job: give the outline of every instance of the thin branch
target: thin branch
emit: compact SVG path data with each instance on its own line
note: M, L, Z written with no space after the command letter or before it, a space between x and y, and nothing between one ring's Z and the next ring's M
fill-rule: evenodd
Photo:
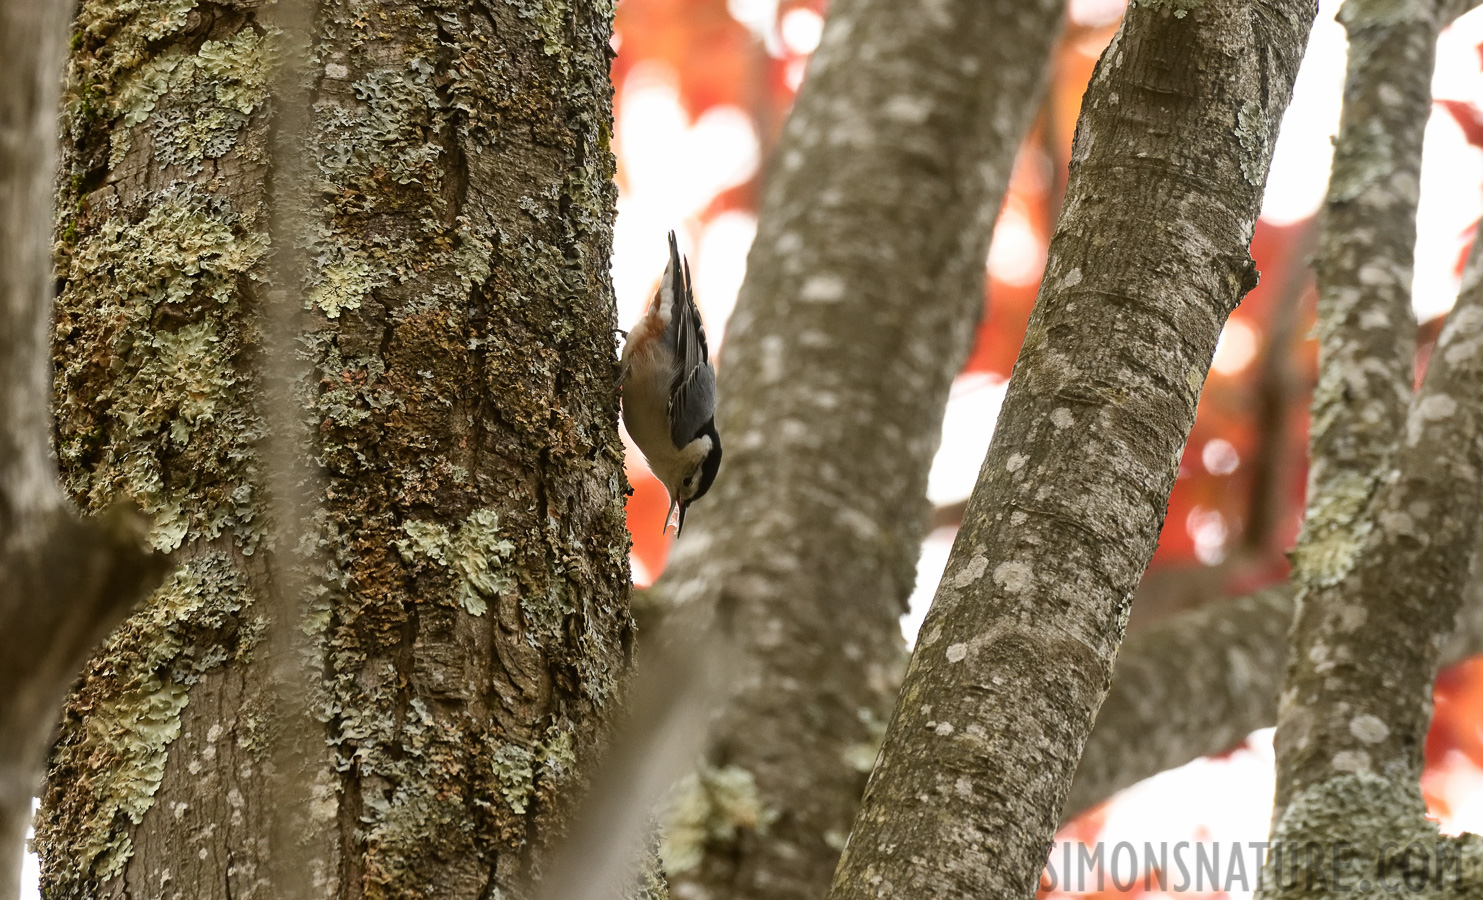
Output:
M1343 6L1339 17L1350 39L1343 107L1323 216L1317 267L1319 372L1311 406L1308 499L1302 534L1293 555L1297 577L1308 584L1337 578L1362 540L1364 512L1387 469L1392 443L1403 422L1412 392L1416 324L1410 299L1423 134L1431 111L1430 85L1438 26L1434 1L1393 5L1382 0L1355 0Z
M1296 588L1284 585L1243 596L1217 601L1129 636L1119 653L1112 686L1089 737L1061 818L1067 821L1137 782L1204 756L1221 753L1242 742L1252 731L1276 725L1277 695L1281 687ZM1475 576L1466 591L1456 633L1442 646L1440 664L1451 665L1483 652L1483 579Z
M1325 718L1342 713L1312 706L1328 693L1320 687L1300 700L1293 690L1312 681L1334 682L1333 667L1346 661L1329 659L1329 630L1340 609L1354 610L1350 622L1372 598L1352 593L1351 575L1368 564L1360 558L1372 548L1384 488L1412 395L1416 331L1410 296L1423 135L1431 110L1430 88L1442 2L1417 2L1398 6L1378 0L1352 0L1339 13L1350 39L1345 94L1325 208L1318 275L1319 374L1311 409L1309 499L1302 533L1293 554L1295 582L1302 588L1292 637L1287 689L1279 716L1277 821L1297 790L1330 771L1306 759L1313 716Z
M1282 538L1282 522L1291 517L1295 503L1291 490L1294 462L1292 456L1293 418L1308 387L1295 362L1296 349L1302 338L1300 326L1304 317L1303 298L1309 283L1306 256L1311 252L1318 228L1311 218L1295 226L1288 237L1290 261L1283 273L1283 281L1274 286L1271 315L1268 321L1261 362L1256 381L1256 430L1259 442L1251 463L1250 498L1245 525L1236 556L1249 560L1267 560L1282 547L1276 545Z

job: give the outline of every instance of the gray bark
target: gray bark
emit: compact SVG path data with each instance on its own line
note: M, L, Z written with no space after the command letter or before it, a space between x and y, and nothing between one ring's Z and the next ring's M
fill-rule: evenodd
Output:
M1393 467L1364 515L1369 527L1352 565L1334 581L1304 587L1292 634L1286 685L1280 700L1277 738L1278 770L1273 842L1342 841L1354 847L1372 882L1386 874L1377 848L1416 841L1440 847L1435 823L1426 818L1419 782L1439 651L1453 627L1480 530L1478 510L1483 498L1483 244L1475 244L1463 290L1440 335L1422 389L1411 406L1394 454ZM1311 889L1274 883L1265 896L1310 896ZM1483 873L1467 870L1453 887L1476 892ZM1464 849L1476 856L1477 841L1464 839L1454 853Z
M832 5L822 42L773 160L745 282L729 328L719 391L726 460L715 489L696 509L653 596L687 636L722 609L741 658L734 700L715 726L705 767L680 793L683 821L671 824L666 858L673 891L679 897L816 898L826 889L896 689L904 656L899 629L928 511L924 492L948 388L959 371L982 307L984 266L989 236L1021 140L1033 114L1065 4L1058 0L1011 4L956 0L923 6L884 0L842 0Z
M23 842L62 699L91 649L162 578L164 559L146 551L137 515L121 507L96 520L79 520L63 498L50 448L50 367L47 349L51 315L51 238L52 181L56 160L56 109L66 30L66 4L59 2L0 1L0 587L0 835L0 900L19 897Z
M1344 6L1342 17L1350 42L1344 104L1325 212L1322 261L1319 266L1319 381L1313 397L1308 511L1294 556L1296 582L1300 587L1279 739L1280 768L1275 822L1298 791L1327 774L1327 763L1300 762L1290 741L1307 744L1309 716L1344 715L1338 710L1313 708L1319 694L1294 695L1300 681L1317 690L1303 673L1316 666L1323 680L1346 661L1328 659L1331 622L1341 609L1350 609L1350 618L1364 618L1369 597L1358 596L1347 581L1371 546L1386 478L1392 476L1397 444L1410 402L1415 341L1410 292L1422 139L1430 108L1430 84L1442 4L1431 0L1400 5L1365 0ZM1471 554L1464 552L1457 563L1466 568ZM1299 657L1312 653L1319 657L1306 665Z
M1274 141L1317 4L1309 2L1224 2L1135 4L1100 62L1084 100L1066 196L1038 300L986 460L938 593L925 623L895 712L830 895L834 899L873 897L1032 897L1093 716L1106 693L1132 594L1152 552L1219 329L1256 276L1248 252Z
M57 432L64 479L73 496L90 508L133 497L153 517L152 541L181 559L177 573L105 647L70 700L37 829L47 897L273 897L275 802L285 784L275 747L294 733L292 710L275 705L271 588L296 564L312 590L307 616L317 676L299 687L317 721L307 745L329 762L312 770L305 890L320 898L525 897L617 707L631 644L609 260L614 197L610 151L609 3L319 3L311 47L314 106L302 152L312 176L304 337L296 344L314 378L296 410L311 427L323 490L310 486L314 527L297 547L280 545L297 523L270 522L262 450L268 401L255 374L264 351L263 308L274 292L294 293L269 262L267 196L286 187L270 158L275 122L267 96L275 35L258 5L96 1L79 10L67 82L57 359Z
M1439 22L1436 2L1395 4L1379 0L1362 0L1344 5L1340 17L1349 37L1345 98L1325 206L1317 270L1319 293L1319 376L1311 406L1308 505L1294 559L1297 577L1308 584L1331 581L1349 564L1369 525L1364 513L1386 469L1392 443L1403 422L1412 391L1415 322L1410 299L1422 141L1431 108L1430 85Z
M1351 40L1344 108L1323 221L1319 262L1321 375L1314 399L1308 516L1296 555L1296 581L1326 581L1350 562L1371 523L1364 511L1388 469L1391 448L1411 394L1414 319L1409 296L1422 135L1430 112L1430 80L1437 28L1469 9L1472 3L1394 5L1361 1L1346 4L1341 15ZM1113 690L1099 716L1065 812L1068 817L1148 775L1232 745L1253 729L1273 725L1295 587L1287 586L1171 621L1146 638L1131 638L1119 658ZM1480 648L1483 583L1472 582L1468 618L1441 655L1444 663L1456 662Z

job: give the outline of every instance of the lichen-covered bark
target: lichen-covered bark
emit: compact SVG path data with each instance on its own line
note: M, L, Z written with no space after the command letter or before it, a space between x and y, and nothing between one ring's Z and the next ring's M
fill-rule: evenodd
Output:
M31 819L31 807L61 702L90 651L161 578L164 559L144 549L139 518L122 506L98 520L79 519L60 491L50 445L51 200L57 148L56 121L59 75L65 55L67 8L63 2L0 2L0 686L0 900L14 900L20 893L23 842Z
M614 210L608 73L611 3L325 0L311 45L314 104L304 151L314 179L304 292L309 327L300 345L317 377L304 406L324 487L308 548L314 597L307 619L323 677L304 685L327 758L312 787L316 868L301 874L323 897L518 897L561 826L565 800L580 787L627 664L630 631L608 259ZM63 285L57 315L57 444L67 488L89 508L130 497L153 516L152 542L180 560L172 579L109 643L73 696L53 761L37 838L48 897L267 896L272 750L282 718L271 706L264 632L269 567L295 564L290 548L269 546L259 452L265 419L253 369L262 349L259 313L270 289L266 198L274 183L267 87L278 34L261 6L203 0L86 1L76 20L64 107L66 134L59 232Z
M1062 217L1051 243L1045 277L990 448L941 585L924 625L886 738L831 891L830 897L1032 897L1092 719L1107 690L1130 598L1153 550L1208 366L1223 322L1256 277L1248 252L1272 148L1317 4L1308 1L1135 3L1098 66L1083 103Z
M1362 545L1352 564L1332 582L1305 586L1294 625L1286 684L1279 705L1277 801L1273 841L1346 841L1360 848L1378 848L1387 842L1436 841L1436 824L1426 819L1419 782L1439 651L1456 620L1479 530L1479 507L1483 500L1483 246L1476 246L1457 306L1449 314L1425 378L1395 445L1392 468L1363 517ZM1274 887L1267 896L1297 894Z
M1317 266L1319 375L1312 402L1308 507L1294 559L1299 580L1309 584L1331 581L1347 569L1363 541L1364 512L1386 468L1392 440L1403 422L1412 390L1415 322L1410 299L1423 134L1431 111L1430 86L1440 14L1436 0L1354 0L1343 5L1339 17L1350 38L1344 101L1325 207Z
M728 331L719 392L727 458L716 487L695 512L654 595L683 630L723 608L742 663L734 701L716 723L705 766L680 787L664 855L674 893L687 898L818 898L827 887L895 692L904 659L898 621L910 591L926 514L925 487L948 388L959 370L981 309L988 238L1017 150L1032 117L1065 4L1059 0L1010 4L955 0L923 6L884 0L840 0L831 6L823 39L774 157L744 286Z
M1368 771L1366 747L1333 746L1317 721L1351 716L1347 696L1327 697L1317 681L1352 681L1351 638L1334 643L1335 634L1365 629L1371 597L1359 593L1356 573L1377 562L1359 556L1376 553L1375 535L1388 527L1374 517L1385 508L1380 494L1393 491L1398 443L1411 398L1414 328L1409 292L1422 137L1430 109L1430 80L1443 3L1431 0L1400 3L1364 0L1346 5L1341 16L1351 39L1345 98L1326 210L1323 263L1319 267L1320 374L1313 401L1308 511L1294 557L1296 582L1300 587L1278 734L1279 770L1275 823L1297 794L1327 778L1329 761L1309 757L1354 750L1352 771ZM1467 544L1454 561L1459 592L1473 546ZM1403 515L1429 523L1433 515L1402 508ZM1365 691L1374 690L1373 674L1359 677ZM1470 503L1465 485L1451 500ZM1362 655L1366 666L1376 659Z

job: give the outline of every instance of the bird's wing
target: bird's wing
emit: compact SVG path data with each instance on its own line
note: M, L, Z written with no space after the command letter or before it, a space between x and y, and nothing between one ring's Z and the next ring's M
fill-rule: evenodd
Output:
M673 231L670 235L671 270L675 273L670 325L675 349L675 369L672 378L669 405L671 436L677 446L682 447L689 443L712 416L715 402L715 375L708 356L708 346L698 308L695 303L688 261L681 261Z

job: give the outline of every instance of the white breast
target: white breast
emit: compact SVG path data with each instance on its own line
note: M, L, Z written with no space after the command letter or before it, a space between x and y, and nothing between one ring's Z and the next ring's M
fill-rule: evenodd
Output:
M623 392L623 420L631 438L644 455L651 470L673 495L685 472L683 454L673 447L668 422L668 407L670 373L667 366L657 365L656 353L639 351L631 358Z

